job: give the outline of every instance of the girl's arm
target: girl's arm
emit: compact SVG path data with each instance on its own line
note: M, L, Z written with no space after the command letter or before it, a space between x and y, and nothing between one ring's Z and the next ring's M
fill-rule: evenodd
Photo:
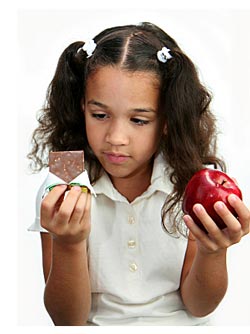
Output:
M68 194L65 200L62 199L66 188L60 187L55 187L46 197L43 201L41 207L41 225L51 233L41 233L43 260L44 275L46 283L44 298L45 306L55 325L85 325L87 321L90 309L91 297L90 284L88 270L86 242L90 229L90 195L81 193L78 187L73 188Z
M226 293L228 280L227 273L226 258L227 248L232 245L239 242L242 236L249 234L250 212L239 198L231 195L228 199L230 203L235 209L238 215L238 220L232 215L223 203L219 202L215 203L215 209L224 221L228 228L222 230L218 229L216 225L208 215L203 207L198 204L193 207L196 214L208 231L206 235L193 221L190 216L184 216L185 222L191 232L183 268L180 290L183 301L189 312L198 317L202 317L214 311Z

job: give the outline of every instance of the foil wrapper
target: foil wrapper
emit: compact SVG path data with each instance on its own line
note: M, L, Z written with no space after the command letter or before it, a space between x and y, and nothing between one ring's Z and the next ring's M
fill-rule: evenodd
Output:
M68 185L68 189L69 189L74 186L78 186L83 187L83 192L85 192L86 187L95 197L96 195L94 189L90 183L87 171L85 169L83 172L69 182L66 182L62 179L50 172L49 172L47 177L45 181L44 191L42 197L46 196L55 186L60 185Z

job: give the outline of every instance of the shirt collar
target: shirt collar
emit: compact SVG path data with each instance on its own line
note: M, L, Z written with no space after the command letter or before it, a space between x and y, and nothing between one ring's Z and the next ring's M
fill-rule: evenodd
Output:
M173 186L170 181L169 174L170 169L166 162L161 154L159 154L154 161L153 169L151 179L151 183L147 190L140 196L133 201L135 202L140 199L151 196L154 192L159 191L168 194L173 190ZM115 201L121 201L123 202L128 200L118 192L114 187L107 173L103 173L99 180L95 183L93 187L97 195L99 194L103 194Z

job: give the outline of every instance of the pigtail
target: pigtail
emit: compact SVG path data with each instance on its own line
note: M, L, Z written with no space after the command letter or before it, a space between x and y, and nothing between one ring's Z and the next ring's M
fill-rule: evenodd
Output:
M209 155L209 151L214 151L214 146L208 146L207 143L210 143L215 130L215 120L209 109L209 105L211 101L211 95L200 82L195 68L192 62L184 54L178 53L175 57L173 66L168 70L168 74L166 93L164 97L165 109L167 113L167 122L168 130L167 134L169 142L166 148L168 154L171 158L172 164L188 163L190 172L191 174L199 169L204 164L214 162L209 160L213 159ZM190 170L190 164L194 164L192 170ZM186 175L187 180L191 175Z
M194 65L186 55L179 51L175 51L171 62L164 72L162 100L166 114L167 126L166 136L162 148L163 153L172 168L171 177L171 181L174 186L173 192L166 202L163 208L163 223L168 214L180 203L187 183L194 173L203 168L208 164L212 164L216 167L220 166L221 170L225 169L224 163L216 156L216 134L215 117L211 112L209 107L211 100L211 95L205 87L200 82L197 71ZM180 207L176 215L171 214L175 222L179 221L180 227L177 223L171 224L174 229L172 232L182 232L182 220L177 218L181 211Z
M50 85L48 93L48 105L46 109L49 109L53 120L52 124L58 123L57 125L58 131L57 135L54 131L54 141L52 141L52 146L60 149L64 148L66 150L82 148L79 145L79 133L82 139L83 125L84 120L81 108L81 101L84 91L84 75L85 65L84 67L85 57L80 58L76 51L79 49L79 43L73 43L64 51L59 60L55 75Z
M45 103L43 108L38 116L39 127L34 132L32 138L33 149L28 156L35 161L36 171L47 165L48 152L51 150L72 150L83 149L86 143L86 138L84 135L84 120L83 113L81 109L81 99L84 93L85 69L86 57L82 55L82 51L78 53L79 48L84 44L81 42L75 42L66 48L59 59L55 74L48 88Z

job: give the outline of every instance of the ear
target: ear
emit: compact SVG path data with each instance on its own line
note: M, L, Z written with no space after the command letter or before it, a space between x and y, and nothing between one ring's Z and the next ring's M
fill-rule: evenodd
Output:
M85 103L84 98L82 98L80 104L81 104L81 108L84 114L85 110Z
M163 134L166 135L167 133L167 124L166 122L163 128Z

